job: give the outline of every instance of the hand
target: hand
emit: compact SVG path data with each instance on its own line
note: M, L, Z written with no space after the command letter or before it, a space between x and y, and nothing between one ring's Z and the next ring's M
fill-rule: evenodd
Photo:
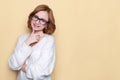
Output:
M27 65L25 64L23 64L21 70L24 72L26 72L25 69Z
M40 39L40 35L37 31L36 33L33 29L33 31L29 37L25 40L25 43L30 46L32 46L36 44L36 42L37 44Z

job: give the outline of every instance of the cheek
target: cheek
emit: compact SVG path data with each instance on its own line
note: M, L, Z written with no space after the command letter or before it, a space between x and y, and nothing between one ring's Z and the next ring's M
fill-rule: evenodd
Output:
M33 22L35 21L31 21L31 24L35 23Z
M48 25L44 25L44 28L47 28Z
M40 27L45 28L47 26L45 25L39 24Z
M40 26L44 29L46 27L42 25Z

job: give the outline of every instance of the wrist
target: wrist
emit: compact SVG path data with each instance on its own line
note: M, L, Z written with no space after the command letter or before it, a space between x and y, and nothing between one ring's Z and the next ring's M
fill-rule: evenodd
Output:
M25 39L25 43L29 46L30 46L30 42L26 40Z
M26 72L26 66L28 65L24 64L23 63L21 70L24 72Z

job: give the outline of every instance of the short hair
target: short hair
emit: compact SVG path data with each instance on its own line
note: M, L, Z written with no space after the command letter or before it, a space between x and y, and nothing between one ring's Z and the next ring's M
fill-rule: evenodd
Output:
M46 28L43 29L43 32L47 34L51 34L54 33L54 32L56 28L55 21L52 9L50 8L46 5L42 4L43 5L39 5L29 14L27 23L28 25L28 27L31 31L32 29L31 22L32 18L37 12L42 11L47 11L48 15L48 17L49 23L48 23Z

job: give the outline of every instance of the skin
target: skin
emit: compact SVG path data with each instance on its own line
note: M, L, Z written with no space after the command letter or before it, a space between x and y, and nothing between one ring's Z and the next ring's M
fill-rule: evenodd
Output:
M38 21L31 20L32 32L29 37L25 40L25 42L27 45L32 47L40 41L45 35L45 33L43 33L43 29L48 25L45 25L38 23ZM47 11L39 11L39 12L34 15L36 15L40 18L44 19L44 20L48 21L48 15ZM25 69L27 65L24 63L22 66L21 70L24 72L25 72Z

